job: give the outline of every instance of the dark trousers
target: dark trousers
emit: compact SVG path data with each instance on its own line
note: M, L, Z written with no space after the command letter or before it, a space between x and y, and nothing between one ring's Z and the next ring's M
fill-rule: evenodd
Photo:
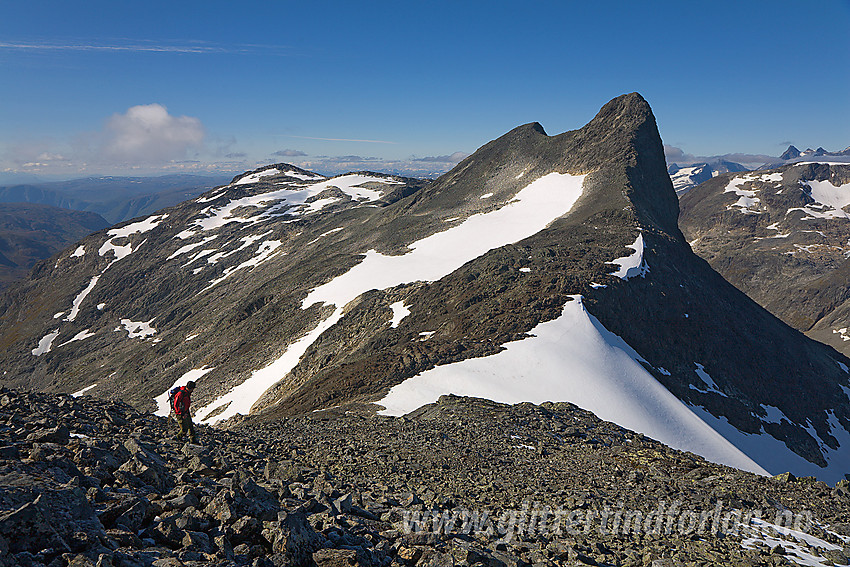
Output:
M179 430L178 434L178 438L183 439L187 434L193 443L197 443L197 438L192 419L190 414L179 414L175 416Z

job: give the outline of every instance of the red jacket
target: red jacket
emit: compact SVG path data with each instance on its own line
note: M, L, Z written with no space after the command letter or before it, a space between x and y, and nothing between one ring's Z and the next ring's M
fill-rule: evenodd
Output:
M174 398L174 410L177 415L189 415L189 409L191 401L190 398L190 391L185 387L181 387Z

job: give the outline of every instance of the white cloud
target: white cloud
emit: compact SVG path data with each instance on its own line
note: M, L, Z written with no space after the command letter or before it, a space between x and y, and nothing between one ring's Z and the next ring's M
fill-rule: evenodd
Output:
M137 164L149 164L164 163L185 158L190 149L200 148L206 135L201 121L197 118L186 116L171 116L164 105L154 103L130 107L124 114L115 114L107 122L105 130L105 141L102 152L109 160Z
M48 152L43 152L37 156L38 160L49 162L50 161L70 161L70 159L62 155Z
M273 156L286 157L296 157L307 156L308 154L300 150L287 149L277 151L272 154Z

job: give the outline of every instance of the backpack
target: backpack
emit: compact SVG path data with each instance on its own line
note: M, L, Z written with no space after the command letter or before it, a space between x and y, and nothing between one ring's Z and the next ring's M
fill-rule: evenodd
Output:
M184 387L180 386L176 386L170 390L168 394L169 410L169 415L173 415L176 413L174 409L174 401L176 394Z

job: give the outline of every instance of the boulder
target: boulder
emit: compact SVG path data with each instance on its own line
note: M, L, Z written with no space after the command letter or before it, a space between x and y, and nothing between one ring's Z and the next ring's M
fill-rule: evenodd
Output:
M70 439L70 431L66 425L60 425L50 429L37 430L27 436L27 441L34 443L54 443L62 445L67 444Z
M323 547L325 540L313 530L308 521L306 515L301 512L281 512L277 521L271 522L264 522L263 537L271 544L273 553L285 556L289 562L301 565L308 563L312 557L312 553Z
M348 567L357 565L357 551L349 549L320 549L312 554L313 560L318 567Z
M16 510L0 515L0 532L8 541L8 552L15 554L23 552L38 553L46 548L50 548L70 553L70 548L51 523L40 504L41 495L33 502L25 504Z

